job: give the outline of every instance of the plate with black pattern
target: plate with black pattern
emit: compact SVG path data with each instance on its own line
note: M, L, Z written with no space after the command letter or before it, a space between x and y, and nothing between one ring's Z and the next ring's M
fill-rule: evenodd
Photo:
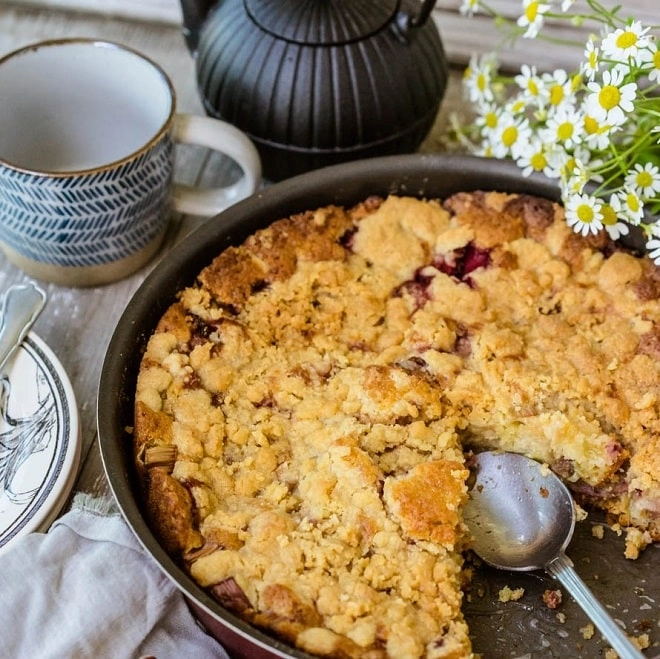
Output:
M79 419L74 393L67 375L54 353L38 336L30 332L0 375L0 553L19 537L34 531L45 531L66 502L76 477L80 460Z

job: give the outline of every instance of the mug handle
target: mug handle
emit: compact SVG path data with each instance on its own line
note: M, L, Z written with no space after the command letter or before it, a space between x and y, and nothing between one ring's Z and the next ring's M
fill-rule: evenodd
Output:
M245 134L234 126L221 120L203 116L184 114L177 114L174 119L173 138L176 143L192 144L208 147L226 155L236 162L243 169L243 176L235 183L226 187L212 188L203 188L177 183L172 185L172 202L176 211L186 214L211 217L234 203L254 193L259 187L261 180L261 161L255 146Z

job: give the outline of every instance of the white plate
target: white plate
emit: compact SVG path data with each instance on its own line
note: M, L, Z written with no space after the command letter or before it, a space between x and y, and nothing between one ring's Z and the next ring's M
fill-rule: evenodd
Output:
M46 530L66 501L76 478L80 457L79 418L75 398L68 376L51 350L41 339L30 332L0 375L0 553L8 547L12 541L30 532Z

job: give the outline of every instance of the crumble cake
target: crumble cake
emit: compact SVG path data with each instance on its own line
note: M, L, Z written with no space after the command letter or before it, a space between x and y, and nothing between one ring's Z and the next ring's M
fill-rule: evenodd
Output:
M541 198L490 192L458 193L443 201L394 196L368 199L353 208L328 207L283 219L220 254L166 312L150 340L138 376L134 435L136 464L144 487L144 508L163 546L222 604L246 620L311 653L332 658L470 658L469 633L462 615L462 555L469 542L460 511L466 497L469 451L492 447L522 452L550 465L569 484L579 502L607 510L618 523L636 530L639 544L660 539L660 273L647 258L637 258L602 236L583 238L567 228L561 207Z

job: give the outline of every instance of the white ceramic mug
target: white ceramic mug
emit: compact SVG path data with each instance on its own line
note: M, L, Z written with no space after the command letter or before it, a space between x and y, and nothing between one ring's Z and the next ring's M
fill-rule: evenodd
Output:
M247 136L230 124L208 117L177 114L174 89L167 75L158 65L136 51L114 43L84 39L43 41L0 58L0 246L10 260L33 277L63 285L79 286L103 284L126 276L143 266L158 251L172 208L184 213L210 217L255 191L261 182L261 166L257 151ZM225 153L241 167L243 176L229 187L216 189L194 188L172 183L175 142L197 144Z

